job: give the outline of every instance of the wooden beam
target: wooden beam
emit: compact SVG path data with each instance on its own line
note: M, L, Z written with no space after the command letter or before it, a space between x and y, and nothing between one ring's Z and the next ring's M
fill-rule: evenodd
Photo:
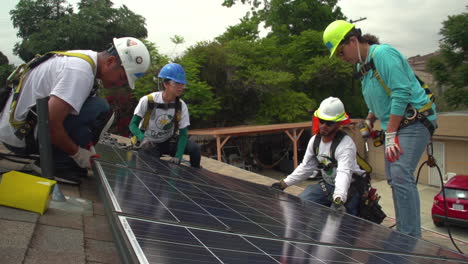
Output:
M217 159L222 162L222 148L230 138L232 136L227 136L223 141L222 143L221 141L221 137L219 135L215 135L217 147Z
M304 131L304 129L301 129L298 135L296 129L293 129L293 134L292 136L288 130L285 130L285 132L292 141L293 143L294 164L294 168L297 168L298 164L298 145L297 143Z

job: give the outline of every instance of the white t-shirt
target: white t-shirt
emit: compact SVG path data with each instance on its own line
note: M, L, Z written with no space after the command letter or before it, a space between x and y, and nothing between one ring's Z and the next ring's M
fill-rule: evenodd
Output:
M333 199L339 196L345 203L347 196L348 190L351 182L352 174L355 173L362 175L365 171L361 170L356 160L356 147L354 142L351 137L345 135L336 148L334 155L338 166L329 172L321 170L323 178L331 179L335 182L330 183L335 185ZM330 163L330 150L332 143L332 141L325 143L321 140L318 151L317 160L314 157L313 143L316 136L313 136L309 141L306 152L302 161L294 171L283 181L289 186L296 184L305 180L316 170L318 170L318 165L317 161L325 165Z
M155 106L152 111L148 126L145 131L145 138L148 137L153 141L157 143L165 142L172 137L174 129L174 122L171 121L175 118L175 108L162 109ZM179 130L187 127L190 125L189 114L187 106L183 100L180 100L181 106L181 118L179 122ZM144 119L145 114L147 110L148 104L148 99L146 95L140 99L138 104L135 109L134 114ZM153 99L155 103L164 103L162 96L163 92L152 92ZM140 128L142 127L143 119L140 123ZM168 103L176 103L174 101Z
M20 121L25 119L30 108L35 105L37 99L44 98L53 95L58 97L68 103L73 109L71 114L78 115L84 102L90 94L94 83L95 75L95 71L88 62L83 59L76 57L55 55L29 72L25 79L19 98L14 116L16 120ZM0 141L16 147L25 147L25 141L19 139L14 135L15 129L11 126L9 120L12 97L11 95L4 109L0 116ZM97 66L97 52L88 50L76 50L71 52L81 53L90 56Z

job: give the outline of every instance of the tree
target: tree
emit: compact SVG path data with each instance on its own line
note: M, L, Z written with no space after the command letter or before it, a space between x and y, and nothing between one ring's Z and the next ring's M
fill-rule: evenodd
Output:
M440 43L440 55L430 59L427 65L427 70L431 72L439 85L448 86L443 95L449 106L449 110L455 109L459 109L468 107L468 65L466 62L468 58L468 29L466 25L468 24L468 13L458 14L460 15L449 16L447 20L443 22L443 26L439 33L444 36Z
M15 28L18 28L18 37L22 38L21 42L15 44L14 53L25 61L29 61L36 54L41 54L53 50L85 49L98 50L103 50L107 44L111 43L114 37L132 36L138 38L145 38L147 35L144 18L128 9L125 5L117 9L112 8L112 2L108 0L82 0L78 5L79 13L74 13L71 5L64 0L20 0L15 9L10 11L12 21Z
M0 54L0 85L4 86L8 77L13 71L15 69L14 65L10 64L8 59L1 51Z
M183 37L179 35L175 35L169 39L172 41L170 42L174 43L174 47L172 51L170 56L173 56L176 49L178 45L183 44L185 41Z
M327 25L333 21L339 19L345 19L340 7L336 5L338 0L295 0L291 1L283 0L224 0L223 5L229 7L240 1L243 4L249 4L252 8L251 16L265 22L265 27L271 29L271 35L275 35L278 39L280 43L288 43L290 36L299 35L306 30L313 30L320 31L324 30Z
M256 120L258 124L286 123L299 122L307 120L310 120L310 111L318 107L317 101L311 99L304 93L294 91L290 89L287 89L278 93L266 95L265 100L261 105L257 114Z
M259 19L255 17L250 19L247 15L241 19L241 23L233 26L229 26L225 33L215 38L215 40L221 43L225 43L232 40L237 39L243 39L252 41L259 39L259 32L258 27L259 23Z

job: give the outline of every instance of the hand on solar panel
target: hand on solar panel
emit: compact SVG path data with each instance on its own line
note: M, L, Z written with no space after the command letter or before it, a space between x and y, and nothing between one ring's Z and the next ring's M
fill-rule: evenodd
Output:
M91 158L95 157L97 155L96 154L86 149L79 147L77 152L73 155L70 156L75 162L79 167L84 168L91 168Z
M341 214L346 212L346 209L343 203L343 202L340 197L337 197L333 202L330 207L334 212L339 213Z
M282 191L287 188L287 185L282 181L274 183L271 186L271 188L276 189Z
M172 157L169 161L169 162L179 165L181 161L182 160L177 157Z

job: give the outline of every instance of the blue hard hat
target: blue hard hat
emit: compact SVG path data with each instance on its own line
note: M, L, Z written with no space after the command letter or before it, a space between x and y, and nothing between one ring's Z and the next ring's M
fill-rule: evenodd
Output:
M181 83L186 85L187 84L185 71L184 70L182 66L176 63L169 63L164 66L160 71L158 75L159 78L168 79L172 80L176 82Z

